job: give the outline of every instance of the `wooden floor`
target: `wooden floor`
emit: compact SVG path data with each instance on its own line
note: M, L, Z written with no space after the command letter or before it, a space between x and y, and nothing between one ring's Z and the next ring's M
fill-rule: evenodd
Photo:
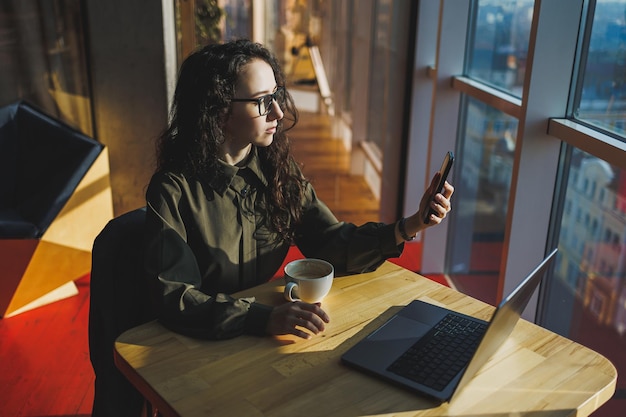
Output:
M89 276L77 281L79 295L6 319L0 319L0 417L89 416L91 409L94 377L89 360L87 334L89 299ZM341 220L357 223L378 219L378 204L362 178L348 174L349 156L343 148L340 141L330 137L330 125L327 118L303 113L300 124L292 132L292 149L296 157L303 165L303 171L312 181L319 196Z
M299 163L303 164L303 171L305 175L312 183L320 199L325 202L340 221L352 222L359 225L369 221L379 221L379 203L361 176L350 175L350 154L345 148L341 140L330 136L331 129L329 117L312 114L303 114L298 125L293 132L291 145L294 156Z
M89 416L93 399L93 386L94 378L88 355L88 344L87 339L89 280L86 276L77 282L80 295L6 319L0 319L0 416L6 417L21 416Z

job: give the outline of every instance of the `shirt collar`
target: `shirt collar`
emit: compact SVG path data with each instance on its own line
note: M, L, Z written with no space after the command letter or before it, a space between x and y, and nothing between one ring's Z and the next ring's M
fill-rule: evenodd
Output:
M241 170L246 170L255 176L263 186L267 186L268 182L261 168L261 163L256 146L252 146L252 148L246 164L240 167L231 165L221 160L220 159L217 168L218 171L209 183L212 188L222 196L231 184L235 176L239 174Z

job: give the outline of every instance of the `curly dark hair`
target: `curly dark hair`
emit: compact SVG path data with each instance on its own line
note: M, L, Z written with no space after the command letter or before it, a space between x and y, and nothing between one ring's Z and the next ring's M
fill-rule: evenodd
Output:
M192 176L214 177L219 169L219 148L224 140L221 120L229 115L238 77L245 65L256 59L264 60L273 70L277 85L285 86L285 77L276 59L271 52L260 44L246 40L237 40L226 43L208 45L191 54L181 65L170 115L169 125L157 140L157 171L170 171ZM283 240L293 240L294 229L302 217L302 198L307 180L295 169L286 132L297 124L298 113L291 95L285 90L285 100L281 107L285 116L279 121L272 145L258 148L262 168L269 182L267 205L269 225Z

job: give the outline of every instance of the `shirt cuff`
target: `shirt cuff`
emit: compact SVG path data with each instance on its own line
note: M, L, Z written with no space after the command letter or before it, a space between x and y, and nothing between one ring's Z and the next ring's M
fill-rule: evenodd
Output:
M266 330L273 307L254 302L250 305L244 325L244 333L257 336L266 336Z
M395 232L396 223L384 225L381 232L380 237L380 248L382 256L387 259L397 257L401 255L404 247L404 242L397 246Z

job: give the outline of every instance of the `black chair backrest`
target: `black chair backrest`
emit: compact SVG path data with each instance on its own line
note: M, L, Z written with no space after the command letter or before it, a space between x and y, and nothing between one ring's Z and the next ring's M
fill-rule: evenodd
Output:
M151 306L149 290L146 284L143 263L145 208L140 208L122 215L110 221L96 238L93 247L90 292L89 335L90 358L96 375L93 417L112 416L138 416L143 405L143 398L116 368L113 359L113 346L117 337L126 330L157 318Z

